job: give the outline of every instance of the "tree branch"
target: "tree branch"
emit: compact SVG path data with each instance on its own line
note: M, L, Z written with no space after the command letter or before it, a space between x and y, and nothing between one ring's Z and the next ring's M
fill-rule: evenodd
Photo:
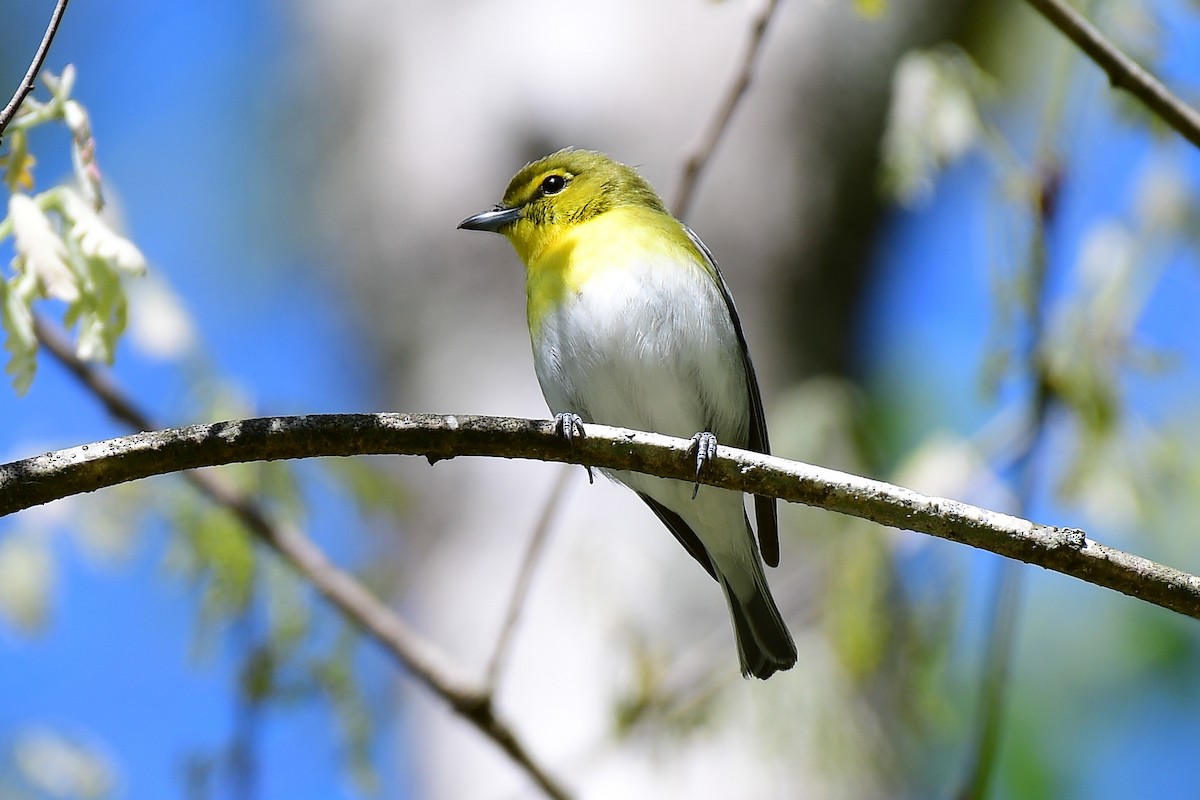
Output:
M56 34L67 6L68 0L58 0L42 40L28 69L21 83L8 103L0 113L0 137L15 116L21 104L34 87L36 77L47 55L52 42Z
M690 440L594 424L586 425L586 436L569 443L554 431L554 422L500 417L386 413L268 417L147 432L58 451L0 466L0 516L64 497L154 475L242 461L375 454L425 455L431 462L467 455L536 459L642 472L691 482L695 473ZM1079 530L1041 524L858 476L724 446L700 478L705 484L798 502L962 543L1069 575L1200 620L1200 578L1093 541Z
M1027 0L1034 8L1071 41L1086 55L1104 70L1113 86L1127 91L1142 101L1151 111L1193 144L1200 147L1200 113L1177 97L1151 73L1140 66L1111 42L1084 17L1061 0Z
M672 203L673 215L680 219L687 218L700 175L710 161L717 145L727 129L737 108L750 86L754 70L761 52L766 29L778 5L778 0L764 0L761 7L751 18L748 44L741 63L700 144L686 159L678 189Z
M359 626L424 686L501 747L549 797L563 800L570 796L529 752L506 720L496 716L493 706L494 685L476 683L463 673L439 647L410 627L395 611L377 599L354 576L336 566L298 527L273 520L261 505L223 477L212 472L186 470L180 475L215 503L231 512L247 529L275 551L318 590L339 612ZM108 376L77 357L64 334L35 314L34 329L39 342L96 397L114 418L145 432L156 425Z
M311 581L325 598L385 647L413 676L491 739L521 767L548 796L557 800L565 800L569 795L529 753L510 725L494 712L492 688L483 686L465 676L438 647L409 627L399 615L369 592L356 578L333 564L315 544L294 527L277 525L269 529L274 534L267 541L299 572Z

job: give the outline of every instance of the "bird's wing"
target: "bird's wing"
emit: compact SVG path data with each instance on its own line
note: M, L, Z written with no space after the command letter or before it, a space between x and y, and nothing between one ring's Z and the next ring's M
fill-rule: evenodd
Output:
M685 232L711 265L738 339L747 378L747 388L751 413L748 449L765 454L771 454L761 393L742 327L730 290L712 253L696 234L685 225ZM775 498L755 496L754 502L760 550L764 562L771 567L778 566L780 556L777 507Z
M683 546L708 572L716 580L717 576L708 553L697 535L680 516L648 495L637 491L638 496L646 503Z

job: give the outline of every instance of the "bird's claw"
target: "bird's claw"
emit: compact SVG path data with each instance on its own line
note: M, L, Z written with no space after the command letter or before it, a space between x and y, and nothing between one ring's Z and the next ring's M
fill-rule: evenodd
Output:
M582 418L577 414L569 412L555 414L554 429L556 433L566 439L569 445L573 444L575 436L581 438L585 437ZM594 476L591 466L583 465L588 475L589 484L594 484Z
M565 412L556 414L554 420L555 424L554 429L557 434L564 437L568 443L572 443L575 435L584 438L583 420L579 415L569 412Z
M700 476L702 471L711 460L715 459L717 452L717 439L711 432L706 431L698 433L692 437L689 452L695 451L696 464L695 477L692 499L696 499L700 485Z

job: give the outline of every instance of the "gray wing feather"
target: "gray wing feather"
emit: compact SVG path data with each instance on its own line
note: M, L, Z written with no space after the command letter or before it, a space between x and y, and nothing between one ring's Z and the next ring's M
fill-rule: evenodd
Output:
M717 579L716 571L706 550L699 538L695 533L680 516L645 493L637 492L638 496L648 505L660 520L691 555L702 565L713 578Z
M694 232L685 225L684 229L689 237L709 262L717 279L721 293L736 333L747 378L747 389L751 413L748 449L765 454L771 454L761 394L756 375L740 320L730 290L712 253ZM776 499L755 495L754 502L760 550L764 562L771 567L778 566L780 555Z

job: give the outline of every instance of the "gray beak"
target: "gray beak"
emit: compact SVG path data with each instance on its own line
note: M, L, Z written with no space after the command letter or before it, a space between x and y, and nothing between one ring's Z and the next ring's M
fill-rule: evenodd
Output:
M492 210L471 216L464 220L458 225L458 229L498 232L503 228L521 218L522 208L506 208L498 206Z

